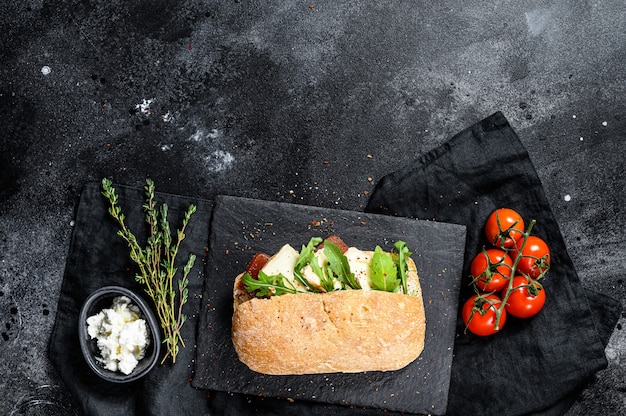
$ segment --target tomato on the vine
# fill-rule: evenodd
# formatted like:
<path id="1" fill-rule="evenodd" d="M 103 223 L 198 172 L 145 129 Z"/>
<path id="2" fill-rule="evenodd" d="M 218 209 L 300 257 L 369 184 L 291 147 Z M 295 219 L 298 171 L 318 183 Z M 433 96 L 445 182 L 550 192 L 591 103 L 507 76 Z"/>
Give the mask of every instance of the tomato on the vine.
<path id="1" fill-rule="evenodd" d="M 515 257 L 522 255 L 518 262 L 516 270 L 520 273 L 531 278 L 535 279 L 546 273 L 550 266 L 550 251 L 546 242 L 538 236 L 528 236 L 525 244 L 521 252 L 515 251 L 514 253 Z"/>
<path id="2" fill-rule="evenodd" d="M 487 239 L 489 243 L 497 247 L 512 249 L 518 246 L 523 234 L 525 227 L 524 221 L 520 214 L 514 210 L 509 208 L 499 208 L 490 214 L 485 224 L 484 230 Z"/>
<path id="3" fill-rule="evenodd" d="M 522 276 L 515 276 L 512 283 L 513 288 L 506 302 L 505 307 L 507 313 L 518 318 L 528 318 L 537 314 L 543 307 L 545 303 L 546 297 L 545 289 L 537 282 Z M 502 295 L 504 299 L 505 294 Z"/>
<path id="4" fill-rule="evenodd" d="M 506 321 L 507 311 L 502 308 L 499 323 L 498 321 L 497 312 L 502 302 L 498 296 L 492 294 L 487 296 L 475 295 L 468 299 L 463 306 L 462 311 L 462 318 L 468 330 L 477 335 L 482 336 L 487 336 L 492 335 L 500 331 L 503 327 Z"/>
<path id="5" fill-rule="evenodd" d="M 470 273 L 476 286 L 481 290 L 487 292 L 492 292 L 501 290 L 507 285 L 510 278 L 513 261 L 504 250 L 491 248 L 479 253 L 475 256 L 470 265 Z"/>

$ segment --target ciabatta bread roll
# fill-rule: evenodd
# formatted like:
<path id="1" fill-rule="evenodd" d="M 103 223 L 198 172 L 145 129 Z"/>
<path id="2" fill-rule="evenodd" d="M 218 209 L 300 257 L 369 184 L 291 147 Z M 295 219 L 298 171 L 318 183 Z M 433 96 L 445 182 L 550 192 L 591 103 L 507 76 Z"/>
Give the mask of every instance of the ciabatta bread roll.
<path id="1" fill-rule="evenodd" d="M 239 359 L 253 371 L 273 375 L 293 375 L 340 372 L 347 373 L 370 371 L 388 371 L 401 369 L 416 359 L 423 351 L 425 332 L 425 316 L 421 290 L 415 264 L 410 257 L 406 258 L 406 284 L 391 291 L 374 290 L 370 287 L 371 278 L 364 268 L 370 262 L 375 252 L 355 250 L 358 254 L 344 250 L 346 257 L 363 264 L 350 263 L 360 289 L 346 288 L 318 293 L 298 289 L 298 293 L 288 293 L 272 296 L 270 292 L 261 298 L 250 292 L 242 281 L 245 272 L 235 278 L 234 291 L 234 312 L 232 320 L 232 340 Z M 270 259 L 263 269 L 276 271 L 277 264 L 271 264 L 281 254 L 282 250 Z M 277 263 L 285 263 L 283 258 Z"/>

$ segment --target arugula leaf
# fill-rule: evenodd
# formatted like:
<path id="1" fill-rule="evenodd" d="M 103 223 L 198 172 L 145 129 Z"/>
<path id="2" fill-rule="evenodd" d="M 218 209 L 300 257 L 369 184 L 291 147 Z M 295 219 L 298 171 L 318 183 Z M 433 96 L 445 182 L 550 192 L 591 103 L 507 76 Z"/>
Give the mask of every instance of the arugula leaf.
<path id="1" fill-rule="evenodd" d="M 324 253 L 329 261 L 329 265 L 326 269 L 330 278 L 334 277 L 336 278 L 349 287 L 353 289 L 361 289 L 361 287 L 355 279 L 354 274 L 350 271 L 350 267 L 346 256 L 342 254 L 340 249 L 334 244 L 327 239 L 324 243 Z"/>
<path id="2" fill-rule="evenodd" d="M 390 292 L 395 292 L 397 289 L 401 281 L 397 278 L 398 272 L 395 261 L 391 256 L 384 252 L 380 246 L 376 246 L 370 266 L 371 276 L 370 274 L 371 285 L 372 289 Z"/>
<path id="3" fill-rule="evenodd" d="M 322 287 L 326 292 L 330 292 L 336 290 L 335 287 L 334 280 L 331 276 L 324 272 L 323 268 L 319 264 L 317 261 L 312 261 L 310 264 L 314 273 L 320 278 L 320 282 Z"/>
<path id="4" fill-rule="evenodd" d="M 400 274 L 400 278 L 402 289 L 404 294 L 408 294 L 407 284 L 408 258 L 413 254 L 409 250 L 407 245 L 405 241 L 397 240 L 394 245 L 397 250 L 397 256 L 394 256 L 395 262 Z"/>
<path id="5" fill-rule="evenodd" d="M 320 279 L 320 283 L 324 291 L 329 292 L 335 290 L 333 279 L 327 275 L 319 264 L 315 255 L 315 249 L 323 240 L 318 237 L 312 237 L 307 246 L 303 246 L 298 259 L 294 270 L 294 274 L 297 280 L 306 286 L 310 291 L 319 292 L 317 288 L 312 286 L 301 273 L 302 269 L 308 265 L 310 265 L 313 272 Z"/>
<path id="6" fill-rule="evenodd" d="M 302 270 L 307 264 L 311 264 L 313 270 L 318 277 L 320 277 L 320 281 L 323 281 L 323 271 L 321 275 L 316 272 L 314 265 L 318 266 L 317 269 L 321 272 L 320 268 L 316 261 L 311 261 L 315 259 L 314 255 L 316 246 L 320 244 L 323 240 L 319 237 L 313 237 L 306 246 L 303 245 L 298 258 L 294 267 L 294 276 L 296 280 L 307 288 L 307 290 L 314 292 L 320 292 L 316 288 L 312 286 L 302 274 Z"/>
<path id="7" fill-rule="evenodd" d="M 277 295 L 281 295 L 287 293 L 297 293 L 297 290 L 290 281 L 281 274 L 269 276 L 261 270 L 258 275 L 258 279 L 252 278 L 249 273 L 245 273 L 242 277 L 242 281 L 246 287 L 247 291 L 251 293 L 257 290 L 256 297 L 263 297 Z"/>

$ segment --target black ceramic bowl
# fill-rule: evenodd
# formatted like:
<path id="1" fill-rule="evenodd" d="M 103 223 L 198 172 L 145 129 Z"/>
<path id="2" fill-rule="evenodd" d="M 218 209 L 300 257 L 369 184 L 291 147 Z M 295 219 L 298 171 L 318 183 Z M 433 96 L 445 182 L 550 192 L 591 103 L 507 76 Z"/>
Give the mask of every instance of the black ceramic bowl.
<path id="1" fill-rule="evenodd" d="M 146 375 L 157 363 L 159 359 L 161 343 L 159 325 L 158 321 L 147 303 L 139 296 L 126 288 L 115 286 L 108 286 L 97 290 L 88 297 L 81 308 L 78 327 L 80 344 L 83 355 L 89 366 L 98 376 L 110 382 L 123 383 L 134 381 Z M 112 307 L 114 297 L 125 296 L 129 298 L 133 304 L 139 307 L 142 317 L 147 322 L 150 339 L 150 344 L 147 348 L 146 353 L 131 373 L 127 375 L 121 372 L 108 371 L 97 359 L 101 355 L 95 339 L 90 338 L 87 329 L 87 319 L 91 316 L 97 314 L 103 309 Z"/>

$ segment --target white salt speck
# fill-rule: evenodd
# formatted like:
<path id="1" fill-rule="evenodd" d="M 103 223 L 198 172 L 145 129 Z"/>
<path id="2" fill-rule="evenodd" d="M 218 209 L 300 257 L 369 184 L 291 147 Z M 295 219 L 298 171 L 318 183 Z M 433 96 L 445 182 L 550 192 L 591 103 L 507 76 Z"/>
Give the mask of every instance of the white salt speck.
<path id="1" fill-rule="evenodd" d="M 149 115 L 151 114 L 150 106 L 154 99 L 144 99 L 143 98 L 142 103 L 136 105 L 135 108 L 140 110 L 142 114 Z"/>
<path id="2" fill-rule="evenodd" d="M 606 127 L 608 124 L 609 123 L 605 121 L 601 124 Z"/>
<path id="3" fill-rule="evenodd" d="M 189 140 L 195 142 L 200 142 L 205 136 L 205 134 L 203 130 L 201 129 L 199 129 L 189 137 Z"/>
<path id="4" fill-rule="evenodd" d="M 564 196 L 564 200 L 567 202 L 571 201 L 571 196 L 568 194 Z"/>
<path id="5" fill-rule="evenodd" d="M 168 111 L 167 113 L 162 116 L 163 121 L 167 123 L 173 121 L 173 117 L 171 113 Z"/>
<path id="6" fill-rule="evenodd" d="M 173 145 L 171 144 L 165 144 L 161 146 L 161 150 L 164 151 L 168 151 L 172 149 Z"/>
<path id="7" fill-rule="evenodd" d="M 216 150 L 209 155 L 204 158 L 207 165 L 208 170 L 212 172 L 221 172 L 231 167 L 235 161 L 235 158 L 228 152 L 220 150 Z"/>
<path id="8" fill-rule="evenodd" d="M 71 220 L 69 225 L 72 227 L 75 225 L 75 221 L 73 220 Z"/>
<path id="9" fill-rule="evenodd" d="M 41 73 L 44 75 L 49 75 L 51 72 L 51 68 L 48 66 L 43 66 L 41 69 Z"/>
<path id="10" fill-rule="evenodd" d="M 220 137 L 220 133 L 219 130 L 215 129 L 212 129 L 207 135 L 208 138 L 212 139 L 216 139 Z"/>
<path id="11" fill-rule="evenodd" d="M 200 128 L 189 137 L 189 141 L 198 142 L 203 141 L 207 139 L 216 140 L 222 137 L 222 132 L 216 129 L 212 129 L 208 132 L 201 128 Z"/>
<path id="12" fill-rule="evenodd" d="M 576 115 L 572 115 L 572 118 L 575 119 L 578 117 Z"/>
<path id="13" fill-rule="evenodd" d="M 580 137 L 580 141 L 583 141 L 584 140 L 582 136 Z"/>

